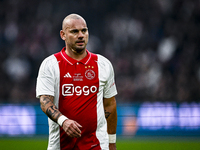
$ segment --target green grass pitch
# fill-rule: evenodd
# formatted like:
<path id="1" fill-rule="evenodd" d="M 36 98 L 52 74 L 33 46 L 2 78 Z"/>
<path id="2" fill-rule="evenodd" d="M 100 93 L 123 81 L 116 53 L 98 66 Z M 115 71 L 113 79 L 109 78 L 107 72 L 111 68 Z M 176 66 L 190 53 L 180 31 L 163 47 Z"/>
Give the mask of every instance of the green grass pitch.
<path id="1" fill-rule="evenodd" d="M 200 148 L 200 140 L 198 139 L 188 139 L 186 138 L 182 139 L 174 137 L 173 138 L 169 138 L 165 139 L 156 138 L 150 139 L 152 138 L 144 139 L 139 139 L 135 138 L 131 139 L 118 139 L 117 142 L 117 150 L 199 150 Z M 1 137 L 0 140 L 0 150 L 45 150 L 47 147 L 47 138 L 5 138 Z"/>

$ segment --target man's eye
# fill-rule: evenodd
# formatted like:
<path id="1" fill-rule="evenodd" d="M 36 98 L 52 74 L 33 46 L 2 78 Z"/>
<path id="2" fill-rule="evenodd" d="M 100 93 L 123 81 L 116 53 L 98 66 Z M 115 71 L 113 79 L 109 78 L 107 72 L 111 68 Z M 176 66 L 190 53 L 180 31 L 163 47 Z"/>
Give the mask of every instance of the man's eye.
<path id="1" fill-rule="evenodd" d="M 71 33 L 77 33 L 79 31 L 75 30 L 72 30 Z"/>
<path id="2" fill-rule="evenodd" d="M 84 34 L 87 30 L 88 29 L 83 29 L 82 31 Z"/>

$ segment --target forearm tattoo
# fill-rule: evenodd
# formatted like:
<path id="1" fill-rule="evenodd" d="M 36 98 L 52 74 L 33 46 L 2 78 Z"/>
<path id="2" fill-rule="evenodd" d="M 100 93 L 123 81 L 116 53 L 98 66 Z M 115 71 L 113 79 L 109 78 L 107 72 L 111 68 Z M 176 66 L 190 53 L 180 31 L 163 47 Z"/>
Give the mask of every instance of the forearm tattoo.
<path id="1" fill-rule="evenodd" d="M 46 95 L 42 95 L 44 96 L 41 96 L 40 100 L 41 106 L 41 110 L 42 108 L 43 112 L 45 112 L 47 116 L 55 122 L 57 122 L 57 120 L 61 114 L 58 109 L 53 103 L 53 101 L 54 97 L 52 96 Z"/>
<path id="2" fill-rule="evenodd" d="M 43 95 L 42 97 L 41 95 L 41 100 L 40 101 L 42 110 L 45 108 L 48 103 L 53 102 L 53 97 L 48 95 Z"/>
<path id="3" fill-rule="evenodd" d="M 49 118 L 56 122 L 61 113 L 59 112 L 56 106 L 51 106 L 47 108 L 46 113 Z"/>
<path id="4" fill-rule="evenodd" d="M 108 118 L 109 117 L 111 113 L 106 111 L 105 109 L 105 116 L 107 120 Z"/>

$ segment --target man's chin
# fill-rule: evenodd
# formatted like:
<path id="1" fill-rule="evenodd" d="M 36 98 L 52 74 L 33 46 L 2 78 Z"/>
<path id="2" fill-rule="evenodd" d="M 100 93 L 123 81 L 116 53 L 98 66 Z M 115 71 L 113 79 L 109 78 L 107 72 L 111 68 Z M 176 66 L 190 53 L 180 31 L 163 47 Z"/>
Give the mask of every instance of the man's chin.
<path id="1" fill-rule="evenodd" d="M 77 48 L 73 50 L 75 51 L 75 52 L 79 54 L 82 54 L 85 50 L 85 48 Z"/>

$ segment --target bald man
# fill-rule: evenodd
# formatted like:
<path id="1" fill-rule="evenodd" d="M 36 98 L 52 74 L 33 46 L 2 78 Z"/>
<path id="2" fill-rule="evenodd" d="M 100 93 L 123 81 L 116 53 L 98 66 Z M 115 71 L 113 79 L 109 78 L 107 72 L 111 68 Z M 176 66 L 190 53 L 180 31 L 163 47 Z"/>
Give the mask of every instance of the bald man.
<path id="1" fill-rule="evenodd" d="M 41 109 L 48 116 L 49 130 L 49 135 L 48 150 L 116 150 L 116 138 L 117 116 L 115 96 L 117 93 L 114 77 L 114 73 L 112 65 L 108 59 L 98 54 L 94 54 L 88 51 L 86 48 L 88 41 L 89 34 L 86 22 L 80 15 L 74 14 L 69 14 L 63 21 L 60 33 L 61 38 L 65 41 L 65 46 L 61 51 L 46 58 L 42 63 L 40 67 L 37 79 L 36 92 L 36 97 L 40 99 Z"/>

